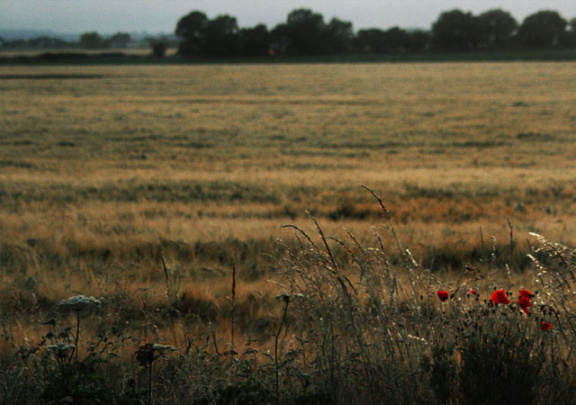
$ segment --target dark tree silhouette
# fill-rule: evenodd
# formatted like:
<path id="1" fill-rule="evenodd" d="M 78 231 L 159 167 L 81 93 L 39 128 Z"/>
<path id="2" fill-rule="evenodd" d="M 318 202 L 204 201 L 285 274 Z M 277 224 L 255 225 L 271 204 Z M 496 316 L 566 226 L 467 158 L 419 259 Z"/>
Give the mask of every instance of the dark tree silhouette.
<path id="1" fill-rule="evenodd" d="M 293 11 L 288 15 L 286 24 L 280 26 L 276 33 L 282 36 L 281 42 L 285 43 L 287 53 L 294 55 L 316 55 L 325 54 L 327 50 L 324 31 L 325 27 L 323 16 L 308 9 L 298 9 Z"/>
<path id="2" fill-rule="evenodd" d="M 269 55 L 271 46 L 271 35 L 267 28 L 263 23 L 252 28 L 245 28 L 240 30 L 241 47 L 243 56 L 248 56 L 252 57 Z"/>
<path id="3" fill-rule="evenodd" d="M 457 9 L 441 13 L 439 17 L 432 25 L 432 39 L 434 47 L 439 50 L 456 51 L 464 51 L 471 50 L 477 47 L 479 40 L 479 26 L 478 19 L 468 12 L 466 13 Z"/>
<path id="4" fill-rule="evenodd" d="M 554 47 L 561 44 L 567 27 L 567 21 L 560 16 L 557 11 L 543 10 L 526 17 L 520 27 L 518 33 L 518 37 L 521 44 L 527 47 L 535 48 L 548 47 Z"/>
<path id="5" fill-rule="evenodd" d="M 356 37 L 355 44 L 355 48 L 357 52 L 364 53 L 372 53 L 377 54 L 386 52 L 386 34 L 383 30 L 376 28 L 367 29 L 359 30 Z"/>
<path id="6" fill-rule="evenodd" d="M 408 36 L 406 32 L 402 29 L 398 27 L 394 27 L 386 31 L 386 43 L 387 41 L 386 47 L 388 52 L 395 53 L 405 51 L 407 46 L 408 40 Z"/>
<path id="7" fill-rule="evenodd" d="M 334 18 L 325 26 L 325 33 L 327 52 L 331 54 L 339 54 L 348 52 L 351 50 L 354 37 L 353 24 L 347 21 L 344 21 Z"/>
<path id="8" fill-rule="evenodd" d="M 115 34 L 109 39 L 110 43 L 111 48 L 126 48 L 130 42 L 131 40 L 131 36 L 127 33 L 119 32 Z"/>
<path id="9" fill-rule="evenodd" d="M 384 30 L 378 28 L 362 29 L 355 34 L 352 23 L 335 18 L 326 23 L 322 14 L 303 8 L 290 11 L 285 23 L 278 24 L 270 31 L 263 23 L 254 27 L 240 29 L 235 16 L 221 15 L 211 20 L 202 11 L 193 11 L 179 20 L 175 32 L 180 39 L 179 54 L 186 56 L 221 57 L 263 57 L 269 55 L 308 56 L 341 55 L 349 52 L 379 54 L 432 51 L 467 51 L 479 49 L 499 49 L 522 45 L 529 47 L 551 47 L 555 46 L 576 47 L 576 19 L 572 20 L 570 30 L 566 21 L 555 11 L 541 11 L 526 18 L 520 27 L 511 14 L 501 9 L 491 9 L 476 16 L 458 9 L 442 12 L 429 30 L 407 30 L 397 27 Z M 92 38 L 98 33 L 88 33 L 83 46 L 93 48 L 102 47 L 106 40 Z M 111 42 L 116 43 L 120 38 L 118 32 Z"/>
<path id="10" fill-rule="evenodd" d="M 571 48 L 576 48 L 576 18 L 572 18 L 569 22 L 568 24 L 569 30 L 565 33 L 563 42 L 562 43 L 563 46 Z"/>
<path id="11" fill-rule="evenodd" d="M 165 55 L 168 48 L 169 42 L 167 38 L 163 37 L 151 37 L 147 39 L 150 46 L 152 50 L 152 55 L 156 58 L 163 58 Z"/>
<path id="12" fill-rule="evenodd" d="M 192 11 L 191 13 L 181 18 L 177 24 L 175 31 L 176 35 L 182 39 L 179 47 L 178 54 L 186 56 L 199 55 L 204 51 L 206 42 L 207 29 L 209 21 L 206 15 L 200 11 Z"/>
<path id="13" fill-rule="evenodd" d="M 398 27 L 393 27 L 386 31 L 375 28 L 368 29 L 359 31 L 355 43 L 355 48 L 358 52 L 379 54 L 388 53 L 396 53 L 411 50 L 410 35 L 404 30 Z M 426 35 L 426 40 L 429 38 Z"/>
<path id="14" fill-rule="evenodd" d="M 209 20 L 206 30 L 206 41 L 204 51 L 203 53 L 210 56 L 216 56 L 220 57 L 227 56 L 237 56 L 240 50 L 240 40 L 239 29 L 236 18 L 226 15 L 221 15 L 212 20 Z"/>
<path id="15" fill-rule="evenodd" d="M 31 39 L 27 41 L 27 46 L 34 48 L 62 48 L 71 46 L 71 44 L 58 38 L 49 37 L 45 36 L 42 36 L 37 38 Z M 0 39 L 0 45 L 2 42 L 1 37 Z"/>
<path id="16" fill-rule="evenodd" d="M 407 37 L 406 42 L 406 47 L 407 51 L 414 52 L 420 52 L 425 51 L 428 47 L 431 41 L 431 35 L 429 31 L 419 30 L 415 30 L 413 31 L 409 31 L 406 33 Z"/>
<path id="17" fill-rule="evenodd" d="M 478 17 L 480 41 L 480 46 L 488 48 L 501 48 L 509 45 L 518 27 L 517 21 L 507 12 L 500 9 L 493 9 L 480 14 Z"/>
<path id="18" fill-rule="evenodd" d="M 82 48 L 87 49 L 101 49 L 107 47 L 107 41 L 103 38 L 96 32 L 88 32 L 81 35 L 79 43 Z"/>

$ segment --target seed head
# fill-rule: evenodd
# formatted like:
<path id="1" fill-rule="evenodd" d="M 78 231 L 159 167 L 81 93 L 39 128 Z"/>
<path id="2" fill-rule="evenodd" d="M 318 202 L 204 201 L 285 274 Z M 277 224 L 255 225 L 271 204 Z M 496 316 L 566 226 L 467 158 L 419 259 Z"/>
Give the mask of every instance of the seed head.
<path id="1" fill-rule="evenodd" d="M 81 295 L 62 300 L 59 304 L 59 307 L 66 310 L 75 311 L 83 311 L 99 305 L 101 304 L 101 301 L 93 297 L 88 297 Z"/>

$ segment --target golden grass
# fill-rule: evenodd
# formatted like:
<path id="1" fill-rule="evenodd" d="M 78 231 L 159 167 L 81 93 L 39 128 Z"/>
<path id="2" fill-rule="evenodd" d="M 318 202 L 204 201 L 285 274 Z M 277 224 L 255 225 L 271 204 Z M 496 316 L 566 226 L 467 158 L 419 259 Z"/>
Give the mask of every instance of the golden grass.
<path id="1" fill-rule="evenodd" d="M 439 63 L 435 64 L 360 64 L 185 66 L 68 66 L 0 67 L 0 242 L 4 250 L 3 273 L 21 291 L 27 276 L 36 279 L 39 294 L 54 303 L 72 291 L 92 295 L 108 293 L 116 285 L 128 285 L 131 292 L 143 287 L 159 301 L 165 300 L 166 287 L 159 257 L 164 255 L 185 289 L 206 288 L 217 281 L 228 283 L 231 263 L 237 261 L 242 281 L 272 277 L 277 267 L 265 255 L 275 251 L 274 239 L 294 240 L 292 232 L 279 227 L 290 222 L 307 227 L 307 210 L 319 219 L 327 233 L 346 238 L 345 228 L 364 240 L 372 238 L 371 225 L 381 225 L 379 206 L 359 185 L 366 184 L 381 194 L 392 215 L 402 242 L 426 268 L 449 270 L 471 261 L 475 266 L 483 256 L 474 252 L 508 245 L 511 221 L 519 253 L 529 251 L 528 232 L 536 231 L 564 244 L 575 245 L 576 153 L 576 87 L 573 80 L 574 63 Z M 381 227 L 385 245 L 394 251 L 395 240 Z M 205 291 L 203 300 L 218 300 Z"/>

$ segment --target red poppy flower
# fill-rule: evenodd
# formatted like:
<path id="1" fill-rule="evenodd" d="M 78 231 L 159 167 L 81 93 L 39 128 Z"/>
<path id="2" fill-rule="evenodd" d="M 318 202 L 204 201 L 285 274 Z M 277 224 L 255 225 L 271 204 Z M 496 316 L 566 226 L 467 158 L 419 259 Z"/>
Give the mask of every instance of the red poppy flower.
<path id="1" fill-rule="evenodd" d="M 443 302 L 449 299 L 449 293 L 447 291 L 439 290 L 437 293 L 439 299 Z"/>
<path id="2" fill-rule="evenodd" d="M 478 293 L 476 290 L 471 288 L 468 293 L 471 295 L 477 295 Z"/>
<path id="3" fill-rule="evenodd" d="M 552 323 L 547 323 L 549 322 L 542 321 L 540 326 L 540 330 L 543 331 L 548 331 L 552 329 Z"/>
<path id="4" fill-rule="evenodd" d="M 520 290 L 520 296 L 521 298 L 525 298 L 529 300 L 533 297 L 533 294 L 529 291 L 525 289 L 521 289 L 523 290 Z"/>
<path id="5" fill-rule="evenodd" d="M 510 301 L 506 295 L 504 288 L 493 292 L 491 296 L 491 301 L 496 304 L 506 304 L 506 305 L 510 304 Z"/>
<path id="6" fill-rule="evenodd" d="M 530 312 L 528 308 L 531 307 L 531 302 L 529 298 L 524 297 L 520 297 L 517 301 L 517 302 L 521 309 L 523 311 L 527 314 L 530 314 Z"/>

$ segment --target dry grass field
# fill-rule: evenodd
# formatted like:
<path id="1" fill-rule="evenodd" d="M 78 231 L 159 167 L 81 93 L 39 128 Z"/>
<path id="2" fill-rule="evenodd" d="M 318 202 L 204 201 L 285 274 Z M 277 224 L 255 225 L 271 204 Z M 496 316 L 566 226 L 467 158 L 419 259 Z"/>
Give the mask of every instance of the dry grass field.
<path id="1" fill-rule="evenodd" d="M 272 352 L 275 332 L 265 340 L 254 321 L 282 318 L 282 308 L 272 297 L 287 288 L 283 259 L 287 249 L 297 249 L 304 235 L 281 225 L 294 224 L 316 237 L 313 215 L 326 234 L 350 242 L 349 231 L 362 246 L 379 246 L 394 266 L 406 260 L 404 248 L 409 248 L 417 267 L 433 278 L 441 274 L 454 289 L 465 266 L 482 272 L 509 269 L 521 280 L 531 280 L 529 254 L 537 244 L 530 231 L 569 246 L 576 246 L 576 64 L 570 63 L 438 63 L 434 64 L 335 64 L 171 66 L 66 66 L 0 67 L 0 312 L 3 330 L 2 349 L 5 357 L 26 342 L 34 345 L 51 327 L 44 325 L 61 299 L 81 294 L 103 298 L 110 309 L 96 321 L 83 324 L 84 337 L 111 327 L 133 337 L 138 344 L 149 341 L 191 348 L 191 336 L 210 336 L 224 348 L 237 321 L 237 346 L 249 343 L 255 332 Z M 334 241 L 334 259 L 354 268 L 344 249 Z M 360 185 L 366 185 L 380 195 L 391 217 L 388 222 L 375 198 Z M 422 295 L 433 296 L 439 283 L 430 281 Z M 230 286 L 234 266 L 237 285 L 231 299 Z M 228 319 L 229 307 L 237 308 L 238 321 Z M 176 322 L 171 311 L 180 311 Z"/>

